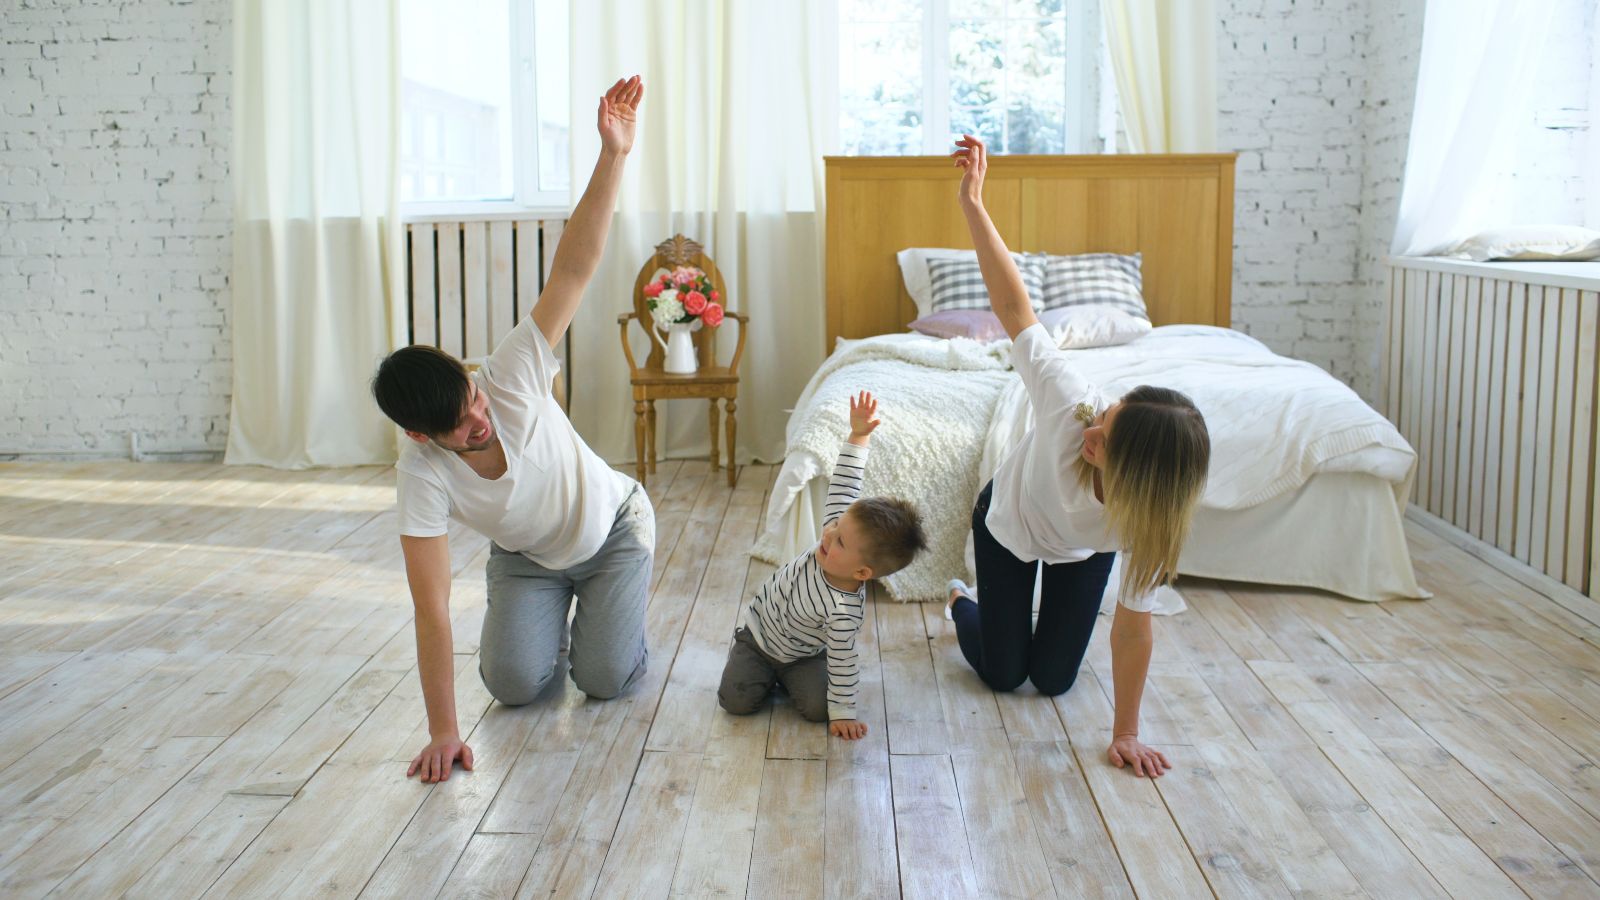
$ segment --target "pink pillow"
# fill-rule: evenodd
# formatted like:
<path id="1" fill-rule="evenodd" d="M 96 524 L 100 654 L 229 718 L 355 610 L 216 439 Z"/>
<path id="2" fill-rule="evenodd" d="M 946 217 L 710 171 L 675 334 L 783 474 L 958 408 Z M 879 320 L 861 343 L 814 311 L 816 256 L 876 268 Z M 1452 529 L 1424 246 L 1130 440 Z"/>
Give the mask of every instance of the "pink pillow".
<path id="1" fill-rule="evenodd" d="M 1007 337 L 1007 333 L 996 315 L 990 310 L 958 309 L 931 313 L 912 322 L 909 327 L 914 331 L 937 338 L 965 337 L 981 342 L 989 342 Z"/>

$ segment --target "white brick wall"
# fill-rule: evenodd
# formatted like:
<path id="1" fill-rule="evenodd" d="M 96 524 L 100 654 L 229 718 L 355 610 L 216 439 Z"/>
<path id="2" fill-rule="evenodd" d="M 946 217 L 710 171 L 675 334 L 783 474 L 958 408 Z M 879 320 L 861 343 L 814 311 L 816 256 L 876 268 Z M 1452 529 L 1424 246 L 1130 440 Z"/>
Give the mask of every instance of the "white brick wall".
<path id="1" fill-rule="evenodd" d="M 1362 311 L 1366 295 L 1361 272 L 1367 222 L 1367 163 L 1375 125 L 1381 129 L 1393 123 L 1372 121 L 1391 114 L 1386 104 L 1375 114 L 1371 95 L 1409 91 L 1403 63 L 1373 64 L 1372 31 L 1382 32 L 1383 53 L 1415 55 L 1421 34 L 1408 35 L 1405 19 L 1414 12 L 1419 26 L 1422 0 L 1371 4 L 1370 14 L 1385 18 L 1380 28 L 1369 21 L 1369 0 L 1224 0 L 1218 64 L 1220 147 L 1240 152 L 1236 184 L 1234 326 L 1261 339 L 1278 352 L 1312 361 L 1370 397 L 1376 376 L 1357 356 L 1370 325 Z M 1407 92 L 1403 109 L 1408 121 L 1410 100 Z M 1404 124 L 1399 128 L 1403 158 Z"/>
<path id="2" fill-rule="evenodd" d="M 1352 359 L 1358 373 L 1353 386 L 1371 402 L 1379 390 L 1380 361 L 1388 300 L 1388 275 L 1382 261 L 1388 253 L 1396 222 L 1413 108 L 1422 37 L 1423 0 L 1405 0 L 1399 3 L 1374 2 L 1367 43 L 1367 79 L 1362 127 L 1365 135 L 1365 153 L 1358 288 L 1355 299 Z"/>
<path id="3" fill-rule="evenodd" d="M 228 68 L 230 0 L 10 0 L 0 4 L 0 420 L 5 421 L 0 452 L 126 454 L 133 431 L 143 451 L 161 452 L 219 451 L 225 446 L 231 374 L 229 316 L 230 226 Z"/>
<path id="4" fill-rule="evenodd" d="M 1279 351 L 1321 365 L 1371 401 L 1377 394 L 1388 278 L 1383 264 L 1395 226 L 1420 56 L 1425 0 L 1224 0 L 1219 52 L 1219 142 L 1238 152 L 1234 324 Z M 1550 131 L 1535 134 L 1518 164 L 1536 193 L 1557 201 L 1528 207 L 1530 219 L 1572 218 L 1583 202 L 1578 152 L 1588 132 Z M 1550 45 L 1551 73 L 1537 94 L 1551 107 L 1583 105 L 1589 79 L 1572 79 L 1564 74 L 1592 64 L 1593 0 L 1557 0 L 1559 25 Z"/>

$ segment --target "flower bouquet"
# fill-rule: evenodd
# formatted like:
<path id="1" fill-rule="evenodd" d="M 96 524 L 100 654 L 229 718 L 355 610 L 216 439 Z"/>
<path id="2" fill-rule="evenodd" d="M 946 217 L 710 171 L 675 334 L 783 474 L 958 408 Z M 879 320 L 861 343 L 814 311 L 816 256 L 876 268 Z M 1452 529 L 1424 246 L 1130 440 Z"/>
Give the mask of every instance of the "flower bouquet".
<path id="1" fill-rule="evenodd" d="M 696 267 L 678 266 L 669 272 L 665 271 L 643 288 L 654 327 L 652 334 L 668 353 L 663 370 L 670 374 L 692 374 L 697 368 L 691 333 L 703 327 L 716 327 L 722 323 L 725 314 L 718 293 L 705 272 Z M 662 341 L 661 330 L 667 331 L 668 339 Z"/>
<path id="2" fill-rule="evenodd" d="M 679 266 L 668 272 L 664 272 L 643 289 L 653 319 L 657 325 L 664 328 L 674 324 L 693 324 L 696 319 L 709 327 L 719 326 L 724 317 L 724 310 L 720 303 L 720 294 L 713 287 L 710 279 L 705 272 L 695 267 Z"/>

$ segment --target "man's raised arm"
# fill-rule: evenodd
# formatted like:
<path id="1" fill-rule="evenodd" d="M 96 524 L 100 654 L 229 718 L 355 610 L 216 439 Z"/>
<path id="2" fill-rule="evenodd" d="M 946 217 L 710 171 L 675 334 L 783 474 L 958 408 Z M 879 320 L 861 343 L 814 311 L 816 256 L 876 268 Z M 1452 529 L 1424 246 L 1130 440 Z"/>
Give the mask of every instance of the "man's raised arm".
<path id="1" fill-rule="evenodd" d="M 603 147 L 589 183 L 565 227 L 544 288 L 530 315 L 552 348 L 560 341 L 574 316 L 583 294 L 599 263 L 615 206 L 625 160 L 633 144 L 638 106 L 644 92 L 640 76 L 634 76 L 613 85 L 600 100 L 597 123 Z"/>

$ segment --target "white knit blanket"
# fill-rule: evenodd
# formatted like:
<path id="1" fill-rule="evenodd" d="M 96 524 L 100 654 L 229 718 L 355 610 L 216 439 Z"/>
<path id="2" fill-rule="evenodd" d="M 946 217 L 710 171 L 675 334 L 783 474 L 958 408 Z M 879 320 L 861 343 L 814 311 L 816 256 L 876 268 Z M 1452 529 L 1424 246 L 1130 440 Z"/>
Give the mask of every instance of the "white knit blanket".
<path id="1" fill-rule="evenodd" d="M 911 565 L 883 580 L 890 595 L 898 599 L 926 599 L 941 596 L 946 579 L 964 570 L 964 547 L 972 505 L 978 490 L 979 461 L 996 401 L 1008 382 L 1018 380 L 1005 364 L 1010 344 L 986 346 L 970 340 L 933 341 L 916 335 L 898 335 L 842 342 L 807 385 L 788 424 L 785 476 L 769 503 L 769 525 L 751 554 L 780 566 L 795 554 L 785 552 L 814 545 L 819 508 L 805 489 L 808 484 L 825 483 L 849 429 L 849 397 L 861 390 L 870 390 L 878 400 L 881 426 L 873 433 L 861 496 L 897 495 L 916 504 L 931 545 Z"/>

